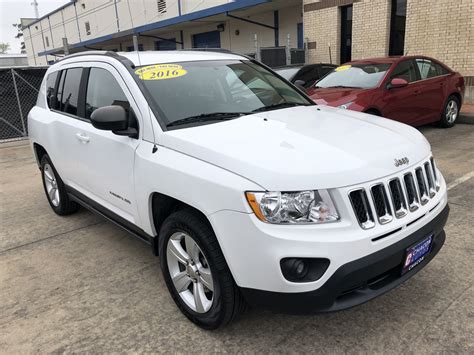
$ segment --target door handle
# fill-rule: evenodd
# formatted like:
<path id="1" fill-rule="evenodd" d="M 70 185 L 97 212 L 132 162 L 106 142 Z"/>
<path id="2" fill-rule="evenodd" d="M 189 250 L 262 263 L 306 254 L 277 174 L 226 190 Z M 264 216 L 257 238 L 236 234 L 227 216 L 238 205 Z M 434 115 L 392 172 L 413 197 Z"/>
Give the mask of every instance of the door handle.
<path id="1" fill-rule="evenodd" d="M 89 142 L 90 140 L 90 139 L 87 135 L 80 133 L 76 133 L 76 136 L 78 140 L 85 144 Z"/>

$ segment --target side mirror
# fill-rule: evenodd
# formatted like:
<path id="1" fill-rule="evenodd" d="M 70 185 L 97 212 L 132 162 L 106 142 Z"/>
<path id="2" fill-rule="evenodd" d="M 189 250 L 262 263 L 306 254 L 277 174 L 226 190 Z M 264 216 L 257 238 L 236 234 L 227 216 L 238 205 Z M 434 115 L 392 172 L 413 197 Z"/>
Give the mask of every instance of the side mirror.
<path id="1" fill-rule="evenodd" d="M 306 81 L 300 80 L 296 80 L 294 83 L 294 85 L 298 87 L 300 89 L 304 91 L 306 91 L 305 86 L 304 88 L 305 82 Z"/>
<path id="2" fill-rule="evenodd" d="M 402 88 L 407 86 L 408 85 L 408 81 L 402 78 L 396 78 L 392 79 L 388 86 L 388 89 L 398 88 Z"/>
<path id="3" fill-rule="evenodd" d="M 90 118 L 92 125 L 96 128 L 100 130 L 106 130 L 111 131 L 115 134 L 120 135 L 136 138 L 138 134 L 137 129 L 129 127 L 129 121 L 125 110 L 122 106 L 114 105 L 110 106 L 105 106 L 97 109 L 93 111 Z"/>

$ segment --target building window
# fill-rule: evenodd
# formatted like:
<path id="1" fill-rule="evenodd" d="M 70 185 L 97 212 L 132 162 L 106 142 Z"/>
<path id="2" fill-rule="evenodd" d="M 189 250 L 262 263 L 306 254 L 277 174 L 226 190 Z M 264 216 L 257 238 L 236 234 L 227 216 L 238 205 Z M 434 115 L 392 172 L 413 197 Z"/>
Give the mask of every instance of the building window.
<path id="1" fill-rule="evenodd" d="M 131 46 L 127 46 L 127 52 L 130 52 L 134 51 L 134 47 L 133 45 Z M 143 51 L 143 44 L 138 44 L 138 49 L 139 51 Z"/>
<path id="2" fill-rule="evenodd" d="M 174 38 L 172 38 L 168 40 L 164 40 L 156 41 L 155 44 L 155 50 L 176 50 L 177 46 L 176 45 L 176 39 Z"/>
<path id="3" fill-rule="evenodd" d="M 45 38 L 46 46 L 49 47 L 50 45 L 48 36 L 45 36 Z"/>
<path id="4" fill-rule="evenodd" d="M 192 37 L 193 48 L 221 48 L 220 36 L 220 32 L 218 31 L 212 31 L 208 32 L 195 34 Z"/>
<path id="5" fill-rule="evenodd" d="M 352 4 L 348 6 L 341 7 L 341 35 L 340 42 L 341 40 L 340 53 L 340 63 L 344 63 L 350 61 L 351 59 L 352 35 L 352 21 L 353 9 Z"/>
<path id="6" fill-rule="evenodd" d="M 157 0 L 157 6 L 159 15 L 160 14 L 165 14 L 167 11 L 166 0 Z"/>
<path id="7" fill-rule="evenodd" d="M 303 27 L 303 23 L 297 23 L 297 48 L 299 49 L 303 49 L 304 47 L 304 38 L 303 40 L 304 34 Z"/>
<path id="8" fill-rule="evenodd" d="M 89 22 L 85 22 L 85 26 L 86 34 L 88 35 L 92 34 L 91 33 L 90 23 Z"/>
<path id="9" fill-rule="evenodd" d="M 389 55 L 403 55 L 404 53 L 405 30 L 406 22 L 406 18 L 407 0 L 392 0 L 391 24 L 390 35 Z"/>

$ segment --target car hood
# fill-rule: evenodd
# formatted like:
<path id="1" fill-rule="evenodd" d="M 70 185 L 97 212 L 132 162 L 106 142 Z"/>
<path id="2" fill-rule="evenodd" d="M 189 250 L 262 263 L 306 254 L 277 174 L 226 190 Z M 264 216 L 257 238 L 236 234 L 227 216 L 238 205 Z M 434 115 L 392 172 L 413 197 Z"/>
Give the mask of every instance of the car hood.
<path id="1" fill-rule="evenodd" d="M 224 122 L 168 131 L 160 136 L 159 143 L 166 147 L 228 170 L 256 183 L 266 190 L 287 191 L 309 189 L 342 187 L 372 180 L 393 174 L 405 167 L 395 167 L 394 160 L 407 157 L 410 165 L 415 164 L 430 154 L 430 147 L 426 139 L 415 129 L 397 122 L 366 114 L 323 106 L 301 106 L 250 115 Z"/>
<path id="2" fill-rule="evenodd" d="M 308 95 L 318 104 L 323 105 L 337 106 L 348 103 L 348 102 L 352 102 L 370 93 L 373 89 L 347 88 L 311 88 L 307 90 Z"/>

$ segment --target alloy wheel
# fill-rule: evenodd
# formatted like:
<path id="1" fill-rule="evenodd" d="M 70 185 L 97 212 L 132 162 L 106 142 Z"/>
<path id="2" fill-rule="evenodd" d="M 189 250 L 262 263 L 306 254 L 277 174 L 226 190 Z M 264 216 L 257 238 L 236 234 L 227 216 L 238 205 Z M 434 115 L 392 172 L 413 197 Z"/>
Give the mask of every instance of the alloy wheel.
<path id="1" fill-rule="evenodd" d="M 458 115 L 458 105 L 456 101 L 454 100 L 450 100 L 447 105 L 446 108 L 446 119 L 449 124 L 450 124 L 454 123 Z"/>
<path id="2" fill-rule="evenodd" d="M 211 308 L 214 298 L 214 285 L 212 275 L 207 260 L 202 251 L 194 239 L 184 232 L 177 232 L 172 234 L 167 244 L 167 264 L 171 279 L 175 288 L 181 299 L 189 308 L 198 313 L 206 313 Z"/>
<path id="3" fill-rule="evenodd" d="M 60 202 L 60 198 L 57 179 L 56 178 L 54 172 L 52 168 L 49 164 L 45 164 L 43 170 L 44 179 L 47 193 L 49 199 L 52 204 L 56 207 L 58 207 Z"/>

